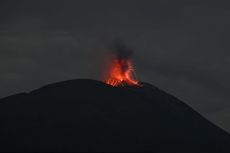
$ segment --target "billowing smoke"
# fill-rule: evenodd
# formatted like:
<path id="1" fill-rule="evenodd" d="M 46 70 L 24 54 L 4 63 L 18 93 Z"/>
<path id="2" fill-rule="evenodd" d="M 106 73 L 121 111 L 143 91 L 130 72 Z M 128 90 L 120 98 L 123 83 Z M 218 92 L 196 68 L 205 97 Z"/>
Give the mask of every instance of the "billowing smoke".
<path id="1" fill-rule="evenodd" d="M 116 40 L 113 45 L 112 48 L 113 53 L 115 57 L 113 58 L 116 58 L 118 60 L 124 60 L 131 59 L 133 55 L 133 50 L 129 48 L 125 45 L 123 41 L 120 40 Z"/>
<path id="2" fill-rule="evenodd" d="M 128 61 L 131 61 L 133 56 L 133 51 L 132 49 L 127 47 L 122 40 L 118 39 L 115 41 L 114 42 L 112 46 L 113 59 L 117 61 L 120 64 L 122 73 L 126 73 L 124 72 L 128 70 L 126 69 L 129 69 L 130 65 L 129 67 Z"/>

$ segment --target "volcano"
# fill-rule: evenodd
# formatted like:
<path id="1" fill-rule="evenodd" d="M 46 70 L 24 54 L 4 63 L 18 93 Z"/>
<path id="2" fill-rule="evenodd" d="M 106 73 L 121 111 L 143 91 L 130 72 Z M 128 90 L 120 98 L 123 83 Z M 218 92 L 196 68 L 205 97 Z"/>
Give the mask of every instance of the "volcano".
<path id="1" fill-rule="evenodd" d="M 78 152 L 82 151 L 91 152 L 144 151 L 149 151 L 159 153 L 230 153 L 230 135 L 204 118 L 190 107 L 175 97 L 167 93 L 148 83 L 142 83 L 142 86 L 135 86 L 127 85 L 120 87 L 115 87 L 99 81 L 83 79 L 77 79 L 51 84 L 28 93 L 22 93 L 4 98 L 0 100 L 0 151 L 48 151 L 53 151 Z"/>

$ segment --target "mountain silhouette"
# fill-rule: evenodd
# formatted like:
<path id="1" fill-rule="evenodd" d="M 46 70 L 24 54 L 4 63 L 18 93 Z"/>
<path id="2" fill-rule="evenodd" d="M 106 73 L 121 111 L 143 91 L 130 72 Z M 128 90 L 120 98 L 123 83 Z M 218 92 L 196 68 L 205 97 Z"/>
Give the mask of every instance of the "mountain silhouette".
<path id="1" fill-rule="evenodd" d="M 62 151 L 71 152 L 75 151 L 80 152 L 84 151 L 101 152 L 134 151 L 140 151 L 144 152 L 149 151 L 157 153 L 230 153 L 230 135 L 204 118 L 190 107 L 175 97 L 167 93 L 148 83 L 143 83 L 142 87 L 132 86 L 114 87 L 98 81 L 86 79 L 77 79 L 51 84 L 28 93 L 22 93 L 4 98 L 0 100 L 0 151 L 37 151 L 53 151 L 51 152 Z"/>

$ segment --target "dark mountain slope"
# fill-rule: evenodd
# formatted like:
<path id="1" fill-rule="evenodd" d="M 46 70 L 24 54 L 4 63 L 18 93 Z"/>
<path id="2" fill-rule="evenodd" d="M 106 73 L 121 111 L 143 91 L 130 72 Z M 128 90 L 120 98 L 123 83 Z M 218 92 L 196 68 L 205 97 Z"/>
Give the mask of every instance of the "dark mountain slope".
<path id="1" fill-rule="evenodd" d="M 168 94 L 149 84 L 145 84 L 141 87 L 126 86 L 124 87 L 113 87 L 98 81 L 81 79 L 83 80 L 73 80 L 49 85 L 28 93 L 17 94 L 0 100 L 0 151 L 150 151 L 159 153 L 164 152 L 187 153 L 191 152 L 196 153 L 230 153 L 230 138 L 229 134 L 212 124 L 201 116 L 191 108 L 176 98 Z"/>

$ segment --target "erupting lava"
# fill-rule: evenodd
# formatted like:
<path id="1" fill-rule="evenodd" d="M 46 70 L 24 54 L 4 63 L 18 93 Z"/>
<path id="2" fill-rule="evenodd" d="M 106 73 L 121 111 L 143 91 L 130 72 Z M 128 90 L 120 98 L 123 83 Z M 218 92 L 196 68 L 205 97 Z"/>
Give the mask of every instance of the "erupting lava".
<path id="1" fill-rule="evenodd" d="M 126 84 L 129 85 L 133 85 L 140 86 L 139 81 L 138 81 L 135 79 L 134 70 L 131 59 L 113 59 L 111 67 L 109 73 L 109 77 L 106 81 L 106 83 L 111 85 L 114 86 L 122 86 Z"/>

